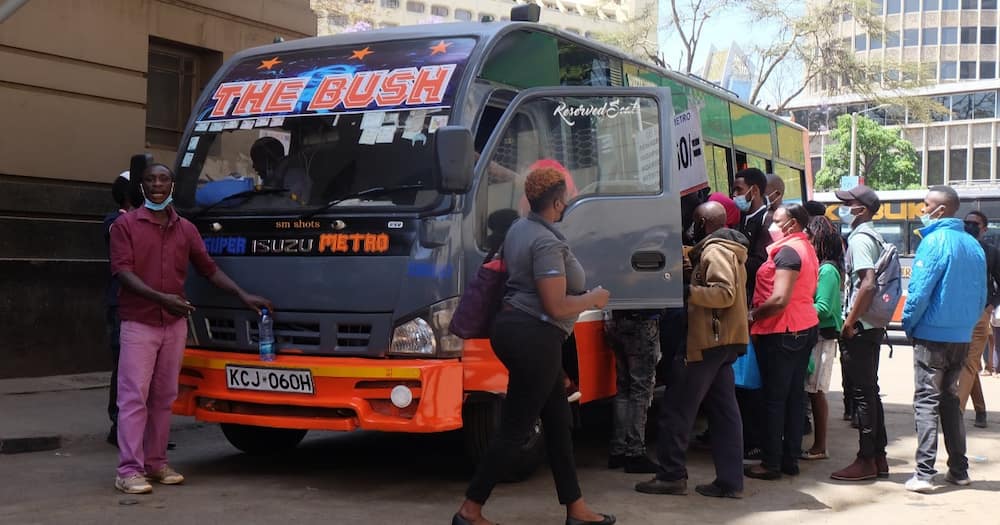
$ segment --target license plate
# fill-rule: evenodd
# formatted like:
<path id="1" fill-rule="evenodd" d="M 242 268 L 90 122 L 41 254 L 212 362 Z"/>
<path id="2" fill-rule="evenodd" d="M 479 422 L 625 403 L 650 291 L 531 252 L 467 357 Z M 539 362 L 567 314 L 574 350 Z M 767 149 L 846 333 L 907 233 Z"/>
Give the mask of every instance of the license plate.
<path id="1" fill-rule="evenodd" d="M 230 389 L 280 392 L 314 394 L 314 384 L 310 370 L 250 367 L 227 365 L 226 369 L 227 386 Z"/>

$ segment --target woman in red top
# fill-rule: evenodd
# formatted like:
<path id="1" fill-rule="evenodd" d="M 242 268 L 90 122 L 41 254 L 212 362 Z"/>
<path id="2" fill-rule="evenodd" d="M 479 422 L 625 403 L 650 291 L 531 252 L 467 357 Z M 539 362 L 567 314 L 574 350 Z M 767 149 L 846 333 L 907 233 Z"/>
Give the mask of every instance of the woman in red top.
<path id="1" fill-rule="evenodd" d="M 769 480 L 779 479 L 782 474 L 797 475 L 803 433 L 805 400 L 804 385 L 810 352 L 818 337 L 818 319 L 813 303 L 818 277 L 818 261 L 814 249 L 805 232 L 810 218 L 808 212 L 800 204 L 788 204 L 774 211 L 771 233 L 774 243 L 767 247 L 768 258 L 758 271 L 749 319 L 761 372 L 765 401 L 765 426 L 762 464 L 745 468 L 747 477 Z"/>

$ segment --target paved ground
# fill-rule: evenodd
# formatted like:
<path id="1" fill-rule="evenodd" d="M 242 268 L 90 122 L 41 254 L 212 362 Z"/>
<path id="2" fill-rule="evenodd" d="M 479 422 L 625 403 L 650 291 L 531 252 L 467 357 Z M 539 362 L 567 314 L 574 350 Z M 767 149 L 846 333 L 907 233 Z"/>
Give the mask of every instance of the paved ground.
<path id="1" fill-rule="evenodd" d="M 0 456 L 0 524 L 71 524 L 148 522 L 208 524 L 301 523 L 448 523 L 461 498 L 468 472 L 462 467 L 457 436 L 314 433 L 293 453 L 269 459 L 241 455 L 227 444 L 217 427 L 177 417 L 173 439 L 179 444 L 170 459 L 190 480 L 182 486 L 156 488 L 153 496 L 125 496 L 112 489 L 115 450 L 103 442 L 105 390 L 99 388 L 104 375 L 84 378 L 0 381 L 0 437 L 55 432 L 65 437 L 61 450 Z M 607 471 L 604 467 L 606 426 L 590 426 L 577 433 L 577 453 L 583 492 L 598 510 L 613 512 L 626 524 L 694 523 L 777 524 L 821 523 L 854 525 L 865 520 L 885 524 L 955 523 L 1000 523 L 994 508 L 1000 485 L 1000 412 L 990 412 L 996 423 L 986 430 L 972 428 L 969 414 L 969 456 L 981 460 L 972 464 L 973 486 L 963 489 L 947 486 L 931 496 L 908 493 L 901 487 L 913 469 L 912 356 L 909 347 L 897 347 L 894 359 L 883 358 L 882 380 L 889 426 L 891 479 L 863 484 L 844 484 L 830 481 L 827 474 L 851 460 L 856 446 L 856 433 L 840 420 L 831 421 L 831 461 L 803 462 L 803 475 L 774 482 L 748 480 L 745 500 L 712 500 L 693 494 L 685 497 L 641 495 L 632 490 L 633 483 L 645 477 Z M 497 487 L 487 514 L 503 523 L 562 523 L 563 513 L 556 503 L 550 475 L 544 468 L 526 482 Z M 712 479 L 711 461 L 706 453 L 691 453 L 691 485 Z M 1000 408 L 1000 379 L 984 378 L 988 402 Z M 838 414 L 840 394 L 829 395 Z M 46 393 L 15 393 L 56 388 Z"/>

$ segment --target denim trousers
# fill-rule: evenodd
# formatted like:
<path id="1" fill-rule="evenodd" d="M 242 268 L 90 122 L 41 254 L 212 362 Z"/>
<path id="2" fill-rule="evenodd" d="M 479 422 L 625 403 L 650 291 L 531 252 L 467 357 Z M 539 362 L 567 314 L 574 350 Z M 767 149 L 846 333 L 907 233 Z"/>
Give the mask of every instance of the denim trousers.
<path id="1" fill-rule="evenodd" d="M 158 326 L 148 325 L 134 321 L 121 321 L 121 349 L 117 379 L 118 431 L 119 460 L 118 475 L 124 477 L 134 474 L 151 474 L 167 464 L 166 453 L 170 429 L 171 407 L 177 396 L 179 376 L 187 333 L 187 319 L 181 318 L 169 324 Z"/>
<path id="2" fill-rule="evenodd" d="M 921 479 L 930 480 L 937 472 L 934 467 L 937 455 L 939 422 L 949 457 L 947 464 L 951 473 L 960 478 L 967 476 L 968 462 L 966 455 L 966 434 L 958 394 L 958 379 L 966 360 L 970 343 L 955 343 L 937 342 L 915 339 L 914 344 L 914 380 L 915 388 L 914 401 L 915 423 L 917 437 L 916 464 L 916 476 Z"/>
<path id="3" fill-rule="evenodd" d="M 644 319 L 635 317 L 614 320 L 611 339 L 616 365 L 616 381 L 617 391 L 614 401 L 613 419 L 614 427 L 610 447 L 610 455 L 641 456 L 645 454 L 645 432 L 647 420 L 647 413 L 652 401 L 657 365 L 660 359 L 659 318 Z"/>
<path id="4" fill-rule="evenodd" d="M 507 392 L 502 402 L 499 428 L 489 445 L 466 491 L 467 498 L 479 504 L 485 504 L 504 470 L 530 436 L 532 428 L 540 417 L 544 428 L 548 459 L 555 481 L 559 502 L 565 505 L 581 498 L 575 464 L 571 431 L 571 412 L 563 380 L 562 345 L 568 335 L 554 325 L 517 310 L 504 310 L 499 313 L 492 328 L 491 342 L 494 352 L 507 369 L 509 375 Z"/>
<path id="5" fill-rule="evenodd" d="M 887 438 L 883 406 L 880 396 L 880 389 L 878 383 L 878 373 L 881 343 L 884 335 L 882 327 L 859 331 L 853 338 L 840 340 L 841 356 L 846 382 L 851 390 L 845 390 L 845 397 L 849 396 L 854 411 L 857 416 L 859 437 L 859 456 L 868 459 L 873 459 L 886 454 Z"/>
<path id="6" fill-rule="evenodd" d="M 765 430 L 763 434 L 763 456 L 762 465 L 769 470 L 776 471 L 784 467 L 788 468 L 797 466 L 801 451 L 801 443 L 804 431 L 805 405 L 806 396 L 804 387 L 811 347 L 818 341 L 818 329 L 814 327 L 800 332 L 759 335 L 755 347 L 761 372 L 765 405 Z"/>
<path id="7" fill-rule="evenodd" d="M 672 366 L 680 371 L 674 376 L 680 379 L 665 389 L 659 416 L 659 429 L 657 452 L 660 466 L 657 475 L 657 479 L 673 481 L 687 478 L 686 455 L 691 432 L 699 407 L 703 407 L 708 416 L 712 453 L 716 474 L 715 484 L 728 490 L 739 491 L 743 489 L 742 460 L 743 456 L 742 423 L 736 398 L 734 374 L 732 366 L 744 345 L 735 345 L 709 349 L 704 352 L 702 361 L 684 363 L 683 358 L 673 360 Z"/>

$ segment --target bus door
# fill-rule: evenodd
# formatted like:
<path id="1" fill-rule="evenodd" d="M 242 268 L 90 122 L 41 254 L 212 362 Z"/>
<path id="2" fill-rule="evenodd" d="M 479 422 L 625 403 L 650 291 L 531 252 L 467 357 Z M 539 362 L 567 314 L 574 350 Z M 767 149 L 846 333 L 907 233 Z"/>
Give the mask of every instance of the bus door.
<path id="1" fill-rule="evenodd" d="M 486 161 L 478 163 L 478 179 L 488 186 L 477 194 L 483 224 L 497 222 L 501 216 L 527 215 L 528 205 L 523 196 L 523 180 L 531 169 L 541 164 L 568 172 L 568 208 L 559 227 L 586 271 L 588 288 L 600 285 L 611 291 L 610 309 L 644 309 L 682 306 L 681 225 L 679 190 L 671 169 L 678 163 L 671 142 L 672 108 L 668 88 L 616 88 L 566 87 L 529 89 L 520 93 L 506 110 L 484 150 Z"/>

